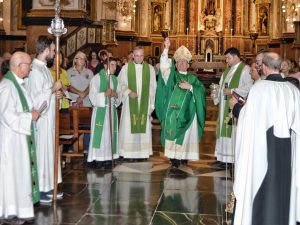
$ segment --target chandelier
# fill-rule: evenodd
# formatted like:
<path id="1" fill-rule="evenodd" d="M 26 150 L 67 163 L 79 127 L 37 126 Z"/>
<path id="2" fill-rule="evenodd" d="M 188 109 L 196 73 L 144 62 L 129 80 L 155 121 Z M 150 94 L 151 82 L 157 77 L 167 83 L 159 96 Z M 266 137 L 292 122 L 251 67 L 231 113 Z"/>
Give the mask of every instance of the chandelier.
<path id="1" fill-rule="evenodd" d="M 300 0 L 282 0 L 282 10 L 285 20 L 286 23 L 289 27 L 294 28 L 294 26 L 293 22 L 296 21 L 300 21 L 300 15 L 299 17 L 300 9 Z"/>
<path id="2" fill-rule="evenodd" d="M 135 15 L 136 9 L 136 4 L 137 0 L 104 0 L 103 3 L 111 10 L 117 10 L 117 11 L 123 18 L 124 22 L 130 22 Z"/>

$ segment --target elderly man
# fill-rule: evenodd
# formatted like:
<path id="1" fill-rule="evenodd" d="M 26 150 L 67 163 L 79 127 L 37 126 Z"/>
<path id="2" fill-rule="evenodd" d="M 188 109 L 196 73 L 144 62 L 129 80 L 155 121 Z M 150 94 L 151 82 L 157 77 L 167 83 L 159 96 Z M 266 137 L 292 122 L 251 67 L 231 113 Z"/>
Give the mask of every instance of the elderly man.
<path id="1" fill-rule="evenodd" d="M 212 166 L 220 168 L 225 168 L 227 163 L 234 163 L 234 152 L 232 142 L 235 140 L 232 140 L 232 125 L 228 123 L 227 118 L 229 114 L 229 99 L 233 92 L 235 92 L 242 97 L 246 98 L 251 87 L 253 82 L 249 72 L 250 68 L 241 61 L 239 51 L 235 48 L 229 48 L 224 52 L 226 63 L 227 61 L 228 66 L 222 75 L 219 85 L 219 92 L 216 98 L 213 98 L 214 104 L 219 104 L 219 112 L 217 124 L 217 130 L 216 134 L 217 138 L 216 143 L 215 152 L 218 161 Z"/>
<path id="2" fill-rule="evenodd" d="M 288 82 L 282 78 L 279 72 L 281 64 L 281 60 L 278 53 L 264 53 L 262 61 L 262 70 L 267 79 L 256 82 L 250 91 L 245 105 L 241 111 L 237 128 L 236 147 L 236 159 L 234 191 L 236 198 L 236 205 L 233 225 L 264 224 L 276 224 L 295 225 L 296 221 L 300 222 L 300 204 L 299 200 L 300 188 L 300 108 L 300 92 L 292 83 Z"/>
<path id="3" fill-rule="evenodd" d="M 161 74 L 159 74 L 155 105 L 156 109 L 156 113 L 160 121 L 162 129 L 161 134 L 161 142 L 165 149 L 165 156 L 170 157 L 173 167 L 178 167 L 181 163 L 186 165 L 188 160 L 199 160 L 199 141 L 202 135 L 205 122 L 205 112 L 206 108 L 205 95 L 205 89 L 202 83 L 194 76 L 187 72 L 192 55 L 186 47 L 182 46 L 175 51 L 174 58 L 176 62 L 177 73 L 171 59 L 168 59 L 168 52 L 170 45 L 169 37 L 165 39 L 165 48 L 161 56 L 160 65 Z"/>
<path id="4" fill-rule="evenodd" d="M 43 103 L 47 102 L 47 108 L 36 123 L 36 138 L 37 156 L 39 179 L 39 183 L 41 194 L 40 203 L 50 203 L 52 200 L 52 194 L 51 192 L 54 188 L 54 153 L 55 131 L 55 95 L 58 90 L 61 89 L 61 85 L 60 81 L 54 82 L 51 74 L 47 66 L 47 61 L 53 60 L 55 53 L 55 46 L 53 40 L 49 37 L 43 35 L 38 37 L 36 44 L 37 57 L 33 60 L 32 69 L 29 75 L 28 84 L 28 91 L 33 103 L 34 108 L 40 108 Z M 58 183 L 61 183 L 61 170 L 59 162 L 58 171 Z M 62 194 L 60 191 L 57 197 L 62 199 Z"/>
<path id="5" fill-rule="evenodd" d="M 40 112 L 32 109 L 32 102 L 24 86 L 24 79 L 28 74 L 31 68 L 31 58 L 27 53 L 21 52 L 17 52 L 12 55 L 10 62 L 10 71 L 6 73 L 5 77 L 0 84 L 0 138 L 1 142 L 0 147 L 0 218 L 9 219 L 9 221 L 4 221 L 10 224 L 21 224 L 34 218 L 34 213 L 33 204 L 39 201 L 39 188 L 36 159 L 34 133 L 32 121 L 36 121 L 40 117 Z"/>
<path id="6" fill-rule="evenodd" d="M 119 98 L 123 104 L 120 121 L 119 136 L 119 154 L 125 158 L 134 159 L 145 159 L 152 155 L 152 137 L 151 114 L 154 109 L 154 105 L 156 88 L 156 78 L 155 71 L 152 65 L 150 65 L 144 61 L 144 48 L 138 46 L 133 49 L 134 61 L 124 65 L 120 72 L 118 79 L 120 89 L 119 94 Z"/>

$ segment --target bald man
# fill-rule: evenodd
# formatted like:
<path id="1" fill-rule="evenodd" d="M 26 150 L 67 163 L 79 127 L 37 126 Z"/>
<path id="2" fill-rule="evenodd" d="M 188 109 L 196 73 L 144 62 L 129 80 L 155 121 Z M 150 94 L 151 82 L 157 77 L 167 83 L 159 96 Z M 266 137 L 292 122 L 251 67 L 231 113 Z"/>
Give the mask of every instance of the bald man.
<path id="1" fill-rule="evenodd" d="M 34 219 L 34 213 L 33 204 L 39 201 L 39 192 L 36 162 L 35 142 L 34 137 L 32 121 L 36 121 L 41 114 L 36 110 L 32 109 L 32 102 L 24 86 L 24 78 L 27 77 L 31 68 L 31 58 L 27 53 L 21 52 L 17 52 L 12 55 L 10 62 L 10 71 L 7 72 L 0 84 L 0 141 L 1 139 L 0 148 L 0 218 L 4 218 L 8 223 L 21 224 L 26 221 Z"/>
<path id="2" fill-rule="evenodd" d="M 263 54 L 261 69 L 266 78 L 255 82 L 249 93 L 246 104 L 242 109 L 239 115 L 239 120 L 237 128 L 236 147 L 235 151 L 236 159 L 234 191 L 236 198 L 236 205 L 233 225 L 260 224 L 271 225 L 276 224 L 293 225 L 300 221 L 300 154 L 300 93 L 296 86 L 282 78 L 280 73 L 281 59 L 277 53 L 271 52 Z"/>

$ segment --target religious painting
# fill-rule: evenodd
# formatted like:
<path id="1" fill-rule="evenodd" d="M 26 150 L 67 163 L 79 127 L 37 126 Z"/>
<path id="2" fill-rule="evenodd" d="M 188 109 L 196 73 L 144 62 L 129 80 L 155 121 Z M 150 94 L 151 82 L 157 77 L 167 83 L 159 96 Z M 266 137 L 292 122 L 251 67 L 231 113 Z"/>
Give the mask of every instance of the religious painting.
<path id="1" fill-rule="evenodd" d="M 164 8 L 163 4 L 159 3 L 152 3 L 152 33 L 156 33 L 160 34 L 161 30 L 165 28 L 163 26 L 164 12 Z"/>
<path id="2" fill-rule="evenodd" d="M 258 6 L 257 4 L 256 13 L 257 11 L 256 15 L 257 15 L 256 27 L 258 27 L 259 36 L 260 35 L 269 35 L 269 31 L 270 15 L 269 4 L 259 4 Z"/>
<path id="3" fill-rule="evenodd" d="M 17 5 L 18 3 L 18 7 L 17 22 L 17 28 L 21 30 L 22 30 L 26 29 L 25 22 L 26 14 L 31 10 L 32 6 L 32 1 L 22 0 L 18 0 Z"/>
<path id="4" fill-rule="evenodd" d="M 152 47 L 153 50 L 152 55 L 156 57 L 160 57 L 161 53 L 161 43 L 153 43 L 152 45 L 153 49 Z"/>

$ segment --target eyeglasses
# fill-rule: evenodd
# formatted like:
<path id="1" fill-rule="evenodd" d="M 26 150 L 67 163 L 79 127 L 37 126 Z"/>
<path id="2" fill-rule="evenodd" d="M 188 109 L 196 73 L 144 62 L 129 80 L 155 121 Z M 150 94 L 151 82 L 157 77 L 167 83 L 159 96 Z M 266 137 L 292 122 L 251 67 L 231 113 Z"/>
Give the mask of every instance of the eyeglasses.
<path id="1" fill-rule="evenodd" d="M 23 63 L 19 63 L 19 66 L 23 64 L 30 66 L 31 66 L 32 63 L 31 63 L 21 62 Z"/>

